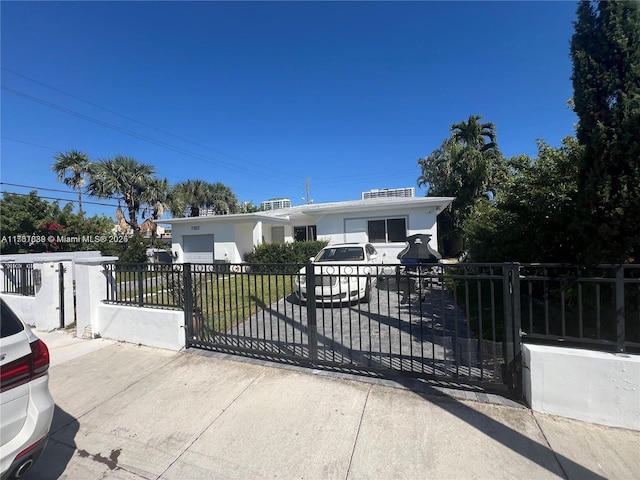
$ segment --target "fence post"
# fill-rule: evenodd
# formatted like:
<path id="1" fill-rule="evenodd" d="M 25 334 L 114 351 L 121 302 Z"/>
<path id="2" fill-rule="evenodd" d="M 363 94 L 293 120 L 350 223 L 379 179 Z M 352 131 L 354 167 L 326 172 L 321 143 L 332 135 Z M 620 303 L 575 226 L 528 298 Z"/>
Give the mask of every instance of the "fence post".
<path id="1" fill-rule="evenodd" d="M 308 327 L 309 356 L 311 361 L 314 362 L 318 360 L 317 347 L 317 326 L 316 309 L 315 286 L 315 270 L 312 262 L 308 261 L 305 268 L 306 284 L 307 302 L 306 307 L 307 311 Z"/>
<path id="2" fill-rule="evenodd" d="M 22 295 L 28 295 L 28 284 L 27 265 L 26 263 L 22 263 L 21 265 L 20 263 L 20 274 L 19 289 L 19 293 Z"/>
<path id="3" fill-rule="evenodd" d="M 144 273 L 143 268 L 145 268 L 146 264 L 143 265 L 139 264 L 137 266 L 137 276 L 138 304 L 139 308 L 144 306 L 144 292 L 143 275 Z"/>
<path id="4" fill-rule="evenodd" d="M 503 353 L 504 353 L 505 363 L 503 374 L 505 382 L 514 393 L 519 396 L 522 394 L 521 367 L 521 337 L 520 333 L 521 325 L 520 298 L 519 264 L 503 263 L 503 306 L 504 328 Z"/>
<path id="5" fill-rule="evenodd" d="M 625 308 L 624 275 L 624 266 L 619 264 L 616 268 L 615 297 L 616 321 L 616 352 L 625 352 Z"/>
<path id="6" fill-rule="evenodd" d="M 65 325 L 65 300 L 64 279 L 65 269 L 64 265 L 61 261 L 58 265 L 58 281 L 59 285 L 58 289 L 59 295 L 59 327 L 64 329 Z"/>
<path id="7" fill-rule="evenodd" d="M 513 334 L 512 332 L 513 349 L 512 384 L 517 396 L 521 397 L 523 393 L 522 374 L 522 352 L 521 305 L 520 282 L 520 263 L 512 263 L 511 268 L 512 296 L 513 314 Z"/>
<path id="8" fill-rule="evenodd" d="M 503 376 L 505 383 L 511 386 L 510 369 L 514 356 L 513 343 L 510 341 L 513 337 L 513 315 L 511 299 L 512 287 L 510 278 L 511 274 L 510 263 L 503 263 L 502 267 L 503 281 L 503 318 L 504 322 L 503 327 L 503 353 L 505 361 Z"/>
<path id="9" fill-rule="evenodd" d="M 191 273 L 191 264 L 186 262 L 183 266 L 183 278 L 184 298 L 184 302 L 185 330 L 186 339 L 185 346 L 188 348 L 191 344 L 194 337 L 193 324 L 193 315 L 194 311 L 193 306 L 192 278 Z"/>

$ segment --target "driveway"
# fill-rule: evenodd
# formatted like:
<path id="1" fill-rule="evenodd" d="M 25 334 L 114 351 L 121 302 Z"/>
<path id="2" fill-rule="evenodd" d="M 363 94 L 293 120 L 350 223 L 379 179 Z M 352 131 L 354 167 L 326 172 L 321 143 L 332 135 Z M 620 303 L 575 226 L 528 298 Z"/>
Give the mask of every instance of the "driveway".
<path id="1" fill-rule="evenodd" d="M 503 364 L 502 343 L 476 339 L 463 312 L 455 303 L 453 297 L 440 283 L 434 282 L 424 291 L 422 297 L 416 293 L 406 277 L 398 283 L 394 276 L 389 276 L 373 289 L 371 301 L 367 303 L 335 304 L 318 304 L 315 312 L 316 318 L 317 354 L 319 360 L 348 366 L 356 366 L 459 378 L 500 384 Z M 205 334 L 200 337 L 215 343 L 253 349 L 295 357 L 309 358 L 309 323 L 307 306 L 301 304 L 294 294 L 273 304 L 266 306 L 247 320 L 223 332 Z"/>

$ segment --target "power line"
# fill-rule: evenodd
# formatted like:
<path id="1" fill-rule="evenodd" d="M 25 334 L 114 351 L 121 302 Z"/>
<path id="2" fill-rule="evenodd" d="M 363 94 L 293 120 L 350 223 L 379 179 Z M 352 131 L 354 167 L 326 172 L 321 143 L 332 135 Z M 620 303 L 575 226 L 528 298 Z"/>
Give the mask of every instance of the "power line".
<path id="1" fill-rule="evenodd" d="M 64 198 L 45 196 L 38 195 L 38 198 L 50 200 L 63 201 L 70 203 L 78 203 L 78 199 L 74 200 Z M 86 204 L 111 207 L 118 208 L 120 205 L 112 204 L 108 204 L 99 202 L 85 201 L 83 199 L 83 205 Z M 22 196 L 27 197 L 31 195 L 29 194 L 20 193 L 14 192 L 8 192 L 2 190 L 0 193 L 4 195 L 4 194 L 8 194 Z"/>
<path id="2" fill-rule="evenodd" d="M 2 89 L 26 99 L 63 112 L 133 137 L 137 139 L 151 143 L 183 155 L 191 157 L 214 165 L 218 164 L 232 170 L 240 171 L 246 175 L 253 175 L 262 176 L 244 168 L 188 150 L 98 119 L 48 101 L 2 85 Z M 110 113 L 153 129 L 162 133 L 226 156 L 260 168 L 266 168 L 261 165 L 253 163 L 241 158 L 176 135 L 147 123 L 117 112 L 27 76 L 4 67 L 0 67 L 5 71 L 33 82 Z M 354 180 L 347 177 L 340 180 L 335 179 L 317 180 L 317 184 L 327 187 L 347 185 L 352 185 Z M 359 183 L 379 180 L 388 180 L 392 178 L 403 178 L 403 174 L 390 175 L 387 174 L 369 177 L 358 176 Z M 19 142 L 53 150 L 53 148 L 14 139 L 9 139 Z M 289 182 L 283 181 L 277 176 L 271 176 L 272 180 L 278 183 L 289 185 Z M 266 169 L 272 174 L 277 171 L 270 167 Z M 286 178 L 290 174 L 282 174 Z"/>
<path id="3" fill-rule="evenodd" d="M 0 67 L 2 69 L 14 75 L 21 77 L 55 91 L 63 94 L 87 104 L 120 117 L 134 122 L 152 129 L 172 137 L 212 151 L 222 155 L 248 163 L 254 163 L 239 157 L 216 149 L 180 136 L 174 134 L 145 122 L 117 112 L 108 108 L 95 103 L 77 96 L 53 86 L 32 78 L 26 75 L 9 69 L 5 67 Z M 253 165 L 260 166 L 258 164 Z"/>
<path id="4" fill-rule="evenodd" d="M 3 86 L 4 90 L 29 100 L 111 129 L 170 150 L 214 165 L 217 163 L 232 170 L 240 171 L 245 174 L 261 176 L 244 168 L 185 149 L 162 141 L 109 123 L 25 93 Z M 5 71 L 65 95 L 102 110 L 139 124 L 153 129 L 164 134 L 201 147 L 225 156 L 239 160 L 247 164 L 266 169 L 261 165 L 221 151 L 177 135 L 126 115 L 120 113 L 95 103 L 23 74 L 4 67 L 0 67 Z M 327 187 L 353 184 L 353 180 L 345 177 L 341 180 L 332 179 L 328 180 L 318 180 L 317 184 Z M 379 180 L 388 180 L 392 178 L 402 178 L 403 174 L 391 175 L 386 174 L 378 176 L 370 177 L 357 176 L 360 182 L 369 182 Z M 276 182 L 289 185 L 289 182 L 282 181 L 278 176 L 269 176 Z M 270 166 L 267 170 L 272 174 L 278 172 Z M 280 172 L 285 178 L 289 177 L 289 173 Z M 44 148 L 51 148 L 39 145 L 31 144 Z M 31 143 L 22 141 L 25 145 Z"/>
<path id="5" fill-rule="evenodd" d="M 63 149 L 58 149 L 51 147 L 41 145 L 29 142 L 7 137 L 3 135 L 3 136 L 0 137 L 3 139 L 12 141 L 38 147 L 55 151 L 60 151 Z"/>
<path id="6" fill-rule="evenodd" d="M 214 159 L 161 141 L 108 123 L 103 121 L 33 96 L 26 93 L 3 86 L 2 89 L 27 99 L 64 112 L 134 137 L 195 158 L 212 163 L 212 160 L 230 169 L 235 169 L 247 173 L 251 173 L 246 170 L 224 161 Z M 205 145 L 171 133 L 147 123 L 119 113 L 107 108 L 76 96 L 52 86 L 1 66 L 3 70 L 31 81 L 110 113 L 153 129 L 162 133 L 181 140 L 217 153 L 266 170 L 270 173 L 276 172 L 288 177 L 289 173 L 279 172 L 271 168 L 266 169 L 263 165 L 249 161 L 240 157 L 223 152 Z"/>
<path id="7" fill-rule="evenodd" d="M 27 185 L 4 182 L 0 181 L 0 185 L 5 185 L 23 188 L 28 188 L 37 190 L 41 190 L 57 192 L 66 193 L 73 193 L 66 190 L 54 189 L 50 188 L 33 186 Z M 113 197 L 108 197 L 114 199 L 116 199 Z M 81 193 L 87 193 L 85 192 L 87 191 L 83 192 Z"/>

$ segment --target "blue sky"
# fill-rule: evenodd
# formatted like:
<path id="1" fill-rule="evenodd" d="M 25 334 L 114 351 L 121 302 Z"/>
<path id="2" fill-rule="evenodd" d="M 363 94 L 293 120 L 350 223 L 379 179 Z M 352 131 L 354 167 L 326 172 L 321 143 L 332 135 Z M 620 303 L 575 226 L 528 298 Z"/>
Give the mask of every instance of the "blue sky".
<path id="1" fill-rule="evenodd" d="M 569 44 L 575 18 L 576 2 L 5 2 L 1 2 L 1 154 L 0 175 L 2 191 L 24 193 L 32 189 L 9 184 L 68 190 L 51 171 L 54 153 L 74 149 L 86 152 L 95 160 L 124 155 L 155 166 L 158 175 L 174 183 L 192 178 L 225 183 L 243 201 L 259 202 L 275 197 L 289 197 L 294 205 L 305 203 L 305 178 L 309 179 L 310 197 L 315 203 L 359 199 L 362 192 L 376 188 L 416 187 L 416 195 L 423 196 L 426 190 L 417 188 L 418 160 L 437 148 L 449 134 L 449 126 L 475 113 L 496 124 L 499 146 L 506 156 L 524 153 L 535 156 L 538 137 L 555 146 L 573 131 L 577 116 L 564 105 L 572 95 Z M 88 212 L 113 215 L 115 208 L 85 205 Z M 75 194 L 40 190 L 40 195 L 76 199 Z"/>

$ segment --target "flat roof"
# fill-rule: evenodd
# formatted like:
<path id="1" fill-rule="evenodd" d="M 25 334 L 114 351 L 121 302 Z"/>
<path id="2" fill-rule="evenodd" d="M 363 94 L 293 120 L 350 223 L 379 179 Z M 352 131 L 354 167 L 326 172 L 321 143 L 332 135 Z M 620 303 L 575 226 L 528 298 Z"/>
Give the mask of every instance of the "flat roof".
<path id="1" fill-rule="evenodd" d="M 175 218 L 160 221 L 157 223 L 182 223 L 208 221 L 214 220 L 219 221 L 227 220 L 228 221 L 241 219 L 250 220 L 278 220 L 287 221 L 291 216 L 310 215 L 356 211 L 367 211 L 398 207 L 412 208 L 421 207 L 436 207 L 440 212 L 453 201 L 454 197 L 384 197 L 378 198 L 363 199 L 339 202 L 309 204 L 259 212 L 221 215 Z"/>

